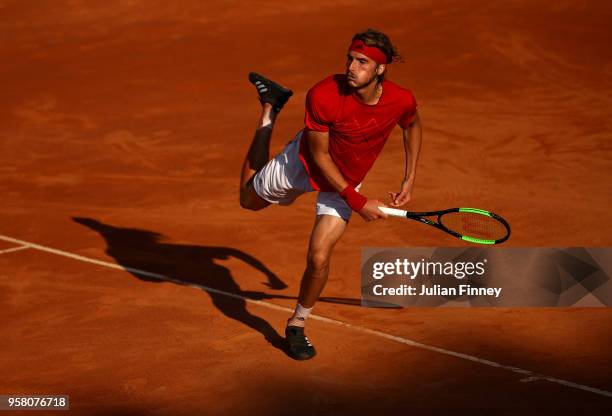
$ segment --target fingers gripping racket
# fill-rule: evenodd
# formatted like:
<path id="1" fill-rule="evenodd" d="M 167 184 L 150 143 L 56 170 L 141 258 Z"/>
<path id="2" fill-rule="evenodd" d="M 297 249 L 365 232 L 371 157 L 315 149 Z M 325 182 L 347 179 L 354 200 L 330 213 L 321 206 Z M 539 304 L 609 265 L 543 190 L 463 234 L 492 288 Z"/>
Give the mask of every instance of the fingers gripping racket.
<path id="1" fill-rule="evenodd" d="M 469 242 L 483 244 L 498 244 L 502 243 L 508 239 L 510 235 L 510 227 L 507 221 L 498 215 L 481 209 L 471 208 L 452 208 L 440 211 L 424 212 L 410 212 L 403 210 L 385 207 L 379 207 L 380 210 L 390 216 L 412 219 L 427 224 L 456 237 Z M 437 217 L 433 220 L 424 217 Z"/>

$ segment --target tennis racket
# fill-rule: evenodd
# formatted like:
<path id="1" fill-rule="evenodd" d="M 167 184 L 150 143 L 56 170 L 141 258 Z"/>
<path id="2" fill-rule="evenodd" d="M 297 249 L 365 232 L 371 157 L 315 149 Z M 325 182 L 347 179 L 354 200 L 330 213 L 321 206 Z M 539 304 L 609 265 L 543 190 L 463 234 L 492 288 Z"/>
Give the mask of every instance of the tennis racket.
<path id="1" fill-rule="evenodd" d="M 508 239 L 510 235 L 510 227 L 507 221 L 497 214 L 485 210 L 474 208 L 452 208 L 440 211 L 424 212 L 410 212 L 403 210 L 385 207 L 379 207 L 380 210 L 390 216 L 412 219 L 427 224 L 456 237 L 469 242 L 481 244 L 498 244 L 502 243 Z M 434 221 L 424 217 L 435 217 Z"/>

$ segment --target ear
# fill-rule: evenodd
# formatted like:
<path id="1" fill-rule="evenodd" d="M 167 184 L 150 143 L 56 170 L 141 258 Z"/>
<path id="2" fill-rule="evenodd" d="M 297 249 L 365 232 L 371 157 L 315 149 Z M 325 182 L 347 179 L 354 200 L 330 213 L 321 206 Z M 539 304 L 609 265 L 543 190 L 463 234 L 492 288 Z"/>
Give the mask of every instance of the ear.
<path id="1" fill-rule="evenodd" d="M 384 73 L 386 68 L 386 64 L 379 64 L 377 67 L 376 71 L 379 76 L 383 74 Z"/>

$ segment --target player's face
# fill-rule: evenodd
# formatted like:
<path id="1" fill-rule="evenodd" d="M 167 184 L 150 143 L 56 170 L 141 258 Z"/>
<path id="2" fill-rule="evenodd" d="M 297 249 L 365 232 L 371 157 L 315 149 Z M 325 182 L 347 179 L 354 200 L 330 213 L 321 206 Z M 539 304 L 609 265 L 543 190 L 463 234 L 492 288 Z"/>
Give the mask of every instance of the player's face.
<path id="1" fill-rule="evenodd" d="M 375 80 L 377 75 L 378 64 L 370 58 L 358 52 L 350 51 L 347 56 L 346 71 L 348 85 L 354 88 L 361 88 L 369 84 Z"/>

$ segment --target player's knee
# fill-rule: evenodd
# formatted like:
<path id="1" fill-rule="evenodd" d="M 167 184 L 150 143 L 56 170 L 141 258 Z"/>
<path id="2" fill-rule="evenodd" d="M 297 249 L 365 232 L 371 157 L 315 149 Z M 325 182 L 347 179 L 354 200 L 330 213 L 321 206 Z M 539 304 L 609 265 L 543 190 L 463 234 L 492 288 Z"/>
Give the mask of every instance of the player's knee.
<path id="1" fill-rule="evenodd" d="M 240 202 L 240 204 L 242 208 L 250 210 L 255 211 L 262 209 L 262 207 L 260 207 L 256 206 L 253 202 L 247 199 L 242 199 L 241 197 Z"/>
<path id="2" fill-rule="evenodd" d="M 240 196 L 240 206 L 245 209 L 253 210 L 253 205 L 249 198 L 246 196 L 244 194 L 241 189 Z"/>
<path id="3" fill-rule="evenodd" d="M 240 192 L 240 206 L 245 209 L 254 210 L 255 210 L 255 205 L 251 196 L 250 193 L 246 187 L 241 187 Z"/>
<path id="4" fill-rule="evenodd" d="M 324 249 L 319 249 L 315 248 L 310 250 L 308 256 L 308 264 L 309 268 L 319 271 L 325 270 L 329 267 L 330 259 L 330 254 L 328 250 Z"/>
<path id="5" fill-rule="evenodd" d="M 253 192 L 248 189 L 241 188 L 240 193 L 240 204 L 242 208 L 254 211 L 260 210 L 264 208 L 269 204 L 261 200 L 253 195 Z"/>

